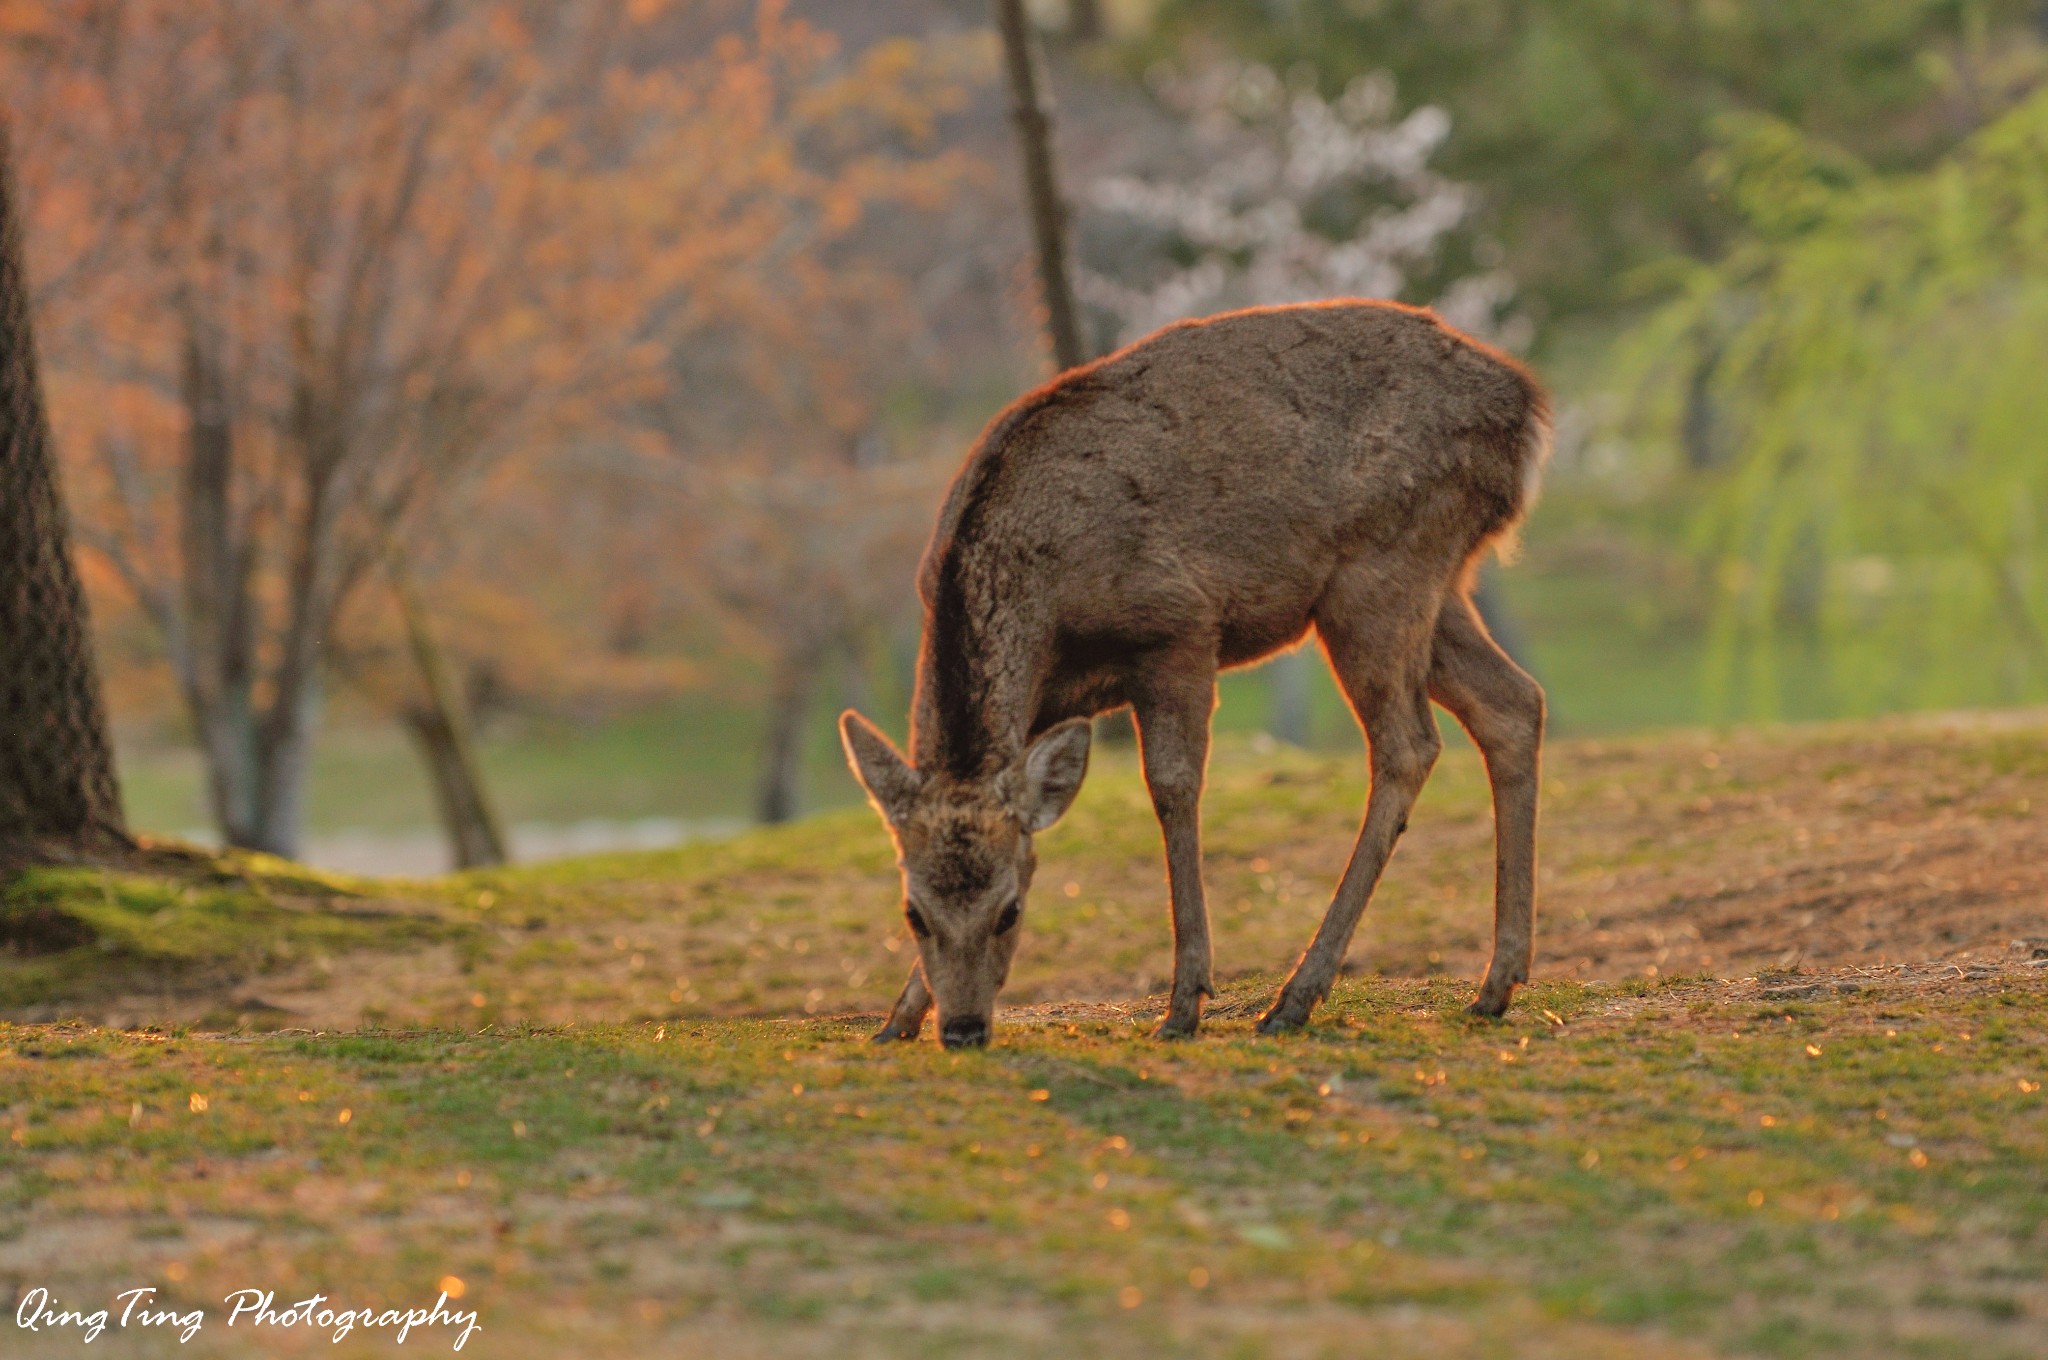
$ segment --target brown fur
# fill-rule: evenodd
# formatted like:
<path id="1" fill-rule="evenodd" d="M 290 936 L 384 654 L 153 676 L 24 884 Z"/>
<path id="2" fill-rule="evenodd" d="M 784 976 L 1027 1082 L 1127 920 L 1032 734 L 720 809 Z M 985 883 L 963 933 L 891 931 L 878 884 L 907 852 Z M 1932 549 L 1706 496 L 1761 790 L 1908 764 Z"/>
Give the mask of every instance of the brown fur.
<path id="1" fill-rule="evenodd" d="M 1533 914 L 1535 791 L 1543 709 L 1542 691 L 1493 644 L 1466 597 L 1475 560 L 1525 512 L 1549 432 L 1544 394 L 1524 368 L 1419 310 L 1381 303 L 1339 302 L 1249 310 L 1172 326 L 1024 397 L 991 422 L 951 488 L 919 577 L 927 617 L 908 761 L 854 713 L 843 719 L 850 760 L 896 837 L 908 898 L 929 929 L 919 937 L 920 961 L 880 1038 L 914 1036 L 935 998 L 947 1042 L 982 1042 L 1019 931 L 996 929 L 1029 885 L 1032 835 L 1063 812 L 1085 770 L 1087 717 L 1128 703 L 1139 727 L 1145 776 L 1165 835 L 1175 934 L 1175 983 L 1162 1034 L 1192 1034 L 1210 984 L 1208 925 L 1201 884 L 1198 815 L 1217 670 L 1256 661 L 1316 631 L 1370 743 L 1374 785 L 1357 845 L 1326 919 L 1261 1028 L 1297 1027 L 1333 982 L 1352 932 L 1438 750 L 1431 697 L 1462 721 L 1488 759 L 1497 819 L 1496 954 L 1474 1009 L 1497 1015 L 1528 970 Z"/>

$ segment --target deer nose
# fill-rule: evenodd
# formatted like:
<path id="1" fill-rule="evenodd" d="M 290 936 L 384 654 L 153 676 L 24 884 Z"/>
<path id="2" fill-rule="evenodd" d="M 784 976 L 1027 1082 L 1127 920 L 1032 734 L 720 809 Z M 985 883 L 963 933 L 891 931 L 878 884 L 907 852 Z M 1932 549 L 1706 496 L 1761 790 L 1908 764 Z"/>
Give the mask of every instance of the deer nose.
<path id="1" fill-rule="evenodd" d="M 948 1020 L 943 1024 L 940 1035 L 943 1046 L 948 1049 L 967 1047 L 983 1047 L 988 1043 L 990 1032 L 987 1020 L 977 1017 L 957 1017 Z"/>

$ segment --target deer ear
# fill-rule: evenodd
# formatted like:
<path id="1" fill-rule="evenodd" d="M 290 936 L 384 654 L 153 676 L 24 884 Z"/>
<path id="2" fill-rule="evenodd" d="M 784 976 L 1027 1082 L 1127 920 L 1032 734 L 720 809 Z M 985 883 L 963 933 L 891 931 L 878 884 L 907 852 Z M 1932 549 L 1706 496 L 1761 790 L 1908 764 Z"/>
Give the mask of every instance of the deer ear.
<path id="1" fill-rule="evenodd" d="M 871 802 L 887 823 L 897 825 L 908 811 L 922 783 L 922 778 L 880 730 L 854 710 L 847 710 L 841 716 L 840 731 L 851 769 L 868 794 Z"/>
<path id="2" fill-rule="evenodd" d="M 1092 728 L 1087 718 L 1072 718 L 1053 727 L 1038 738 L 1026 752 L 1016 810 L 1025 831 L 1035 833 L 1049 828 L 1065 813 L 1077 794 L 1087 770 Z"/>

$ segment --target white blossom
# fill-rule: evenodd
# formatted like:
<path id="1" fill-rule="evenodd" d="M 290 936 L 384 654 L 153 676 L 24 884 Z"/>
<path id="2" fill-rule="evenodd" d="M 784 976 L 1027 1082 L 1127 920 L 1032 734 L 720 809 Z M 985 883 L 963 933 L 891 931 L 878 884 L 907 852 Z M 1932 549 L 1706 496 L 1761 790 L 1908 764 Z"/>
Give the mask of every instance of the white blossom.
<path id="1" fill-rule="evenodd" d="M 1455 233 L 1470 231 L 1478 199 L 1473 190 L 1434 171 L 1429 163 L 1450 133 L 1450 117 L 1437 106 L 1424 105 L 1397 119 L 1393 80 L 1382 72 L 1356 79 L 1334 102 L 1257 64 L 1221 62 L 1155 75 L 1153 85 L 1162 103 L 1181 117 L 1197 172 L 1173 179 L 1109 176 L 1088 186 L 1083 201 L 1098 232 L 1143 237 L 1146 249 L 1101 250 L 1077 279 L 1082 300 L 1112 318 L 1121 342 L 1178 319 L 1233 307 L 1348 297 L 1396 298 L 1438 269 L 1442 248 Z M 1511 314 L 1514 281 L 1497 268 L 1450 282 L 1433 303 L 1452 324 L 1512 345 L 1526 340 L 1527 322 Z"/>

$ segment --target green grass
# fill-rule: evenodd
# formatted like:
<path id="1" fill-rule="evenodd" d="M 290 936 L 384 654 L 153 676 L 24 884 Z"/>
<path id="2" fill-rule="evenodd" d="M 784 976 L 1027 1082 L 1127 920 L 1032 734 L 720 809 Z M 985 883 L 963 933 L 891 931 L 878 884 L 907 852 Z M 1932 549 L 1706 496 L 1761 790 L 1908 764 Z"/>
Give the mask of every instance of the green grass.
<path id="1" fill-rule="evenodd" d="M 458 938 L 466 927 L 426 904 L 366 900 L 348 881 L 263 856 L 209 857 L 172 851 L 154 872 L 112 872 L 82 868 L 35 868 L 0 884 L 0 1009 L 14 1010 L 80 1002 L 125 990 L 208 993 L 220 983 L 354 951 L 403 949 L 423 942 Z"/>
<path id="2" fill-rule="evenodd" d="M 1546 905 L 1538 977 L 1499 1023 L 1463 1014 L 1483 953 L 1489 866 L 1484 778 L 1470 750 L 1447 751 L 1334 994 L 1305 1034 L 1269 1040 L 1251 1030 L 1340 869 L 1364 790 L 1359 760 L 1220 742 L 1206 815 L 1221 994 L 1195 1041 L 1150 1041 L 1167 956 L 1156 833 L 1128 751 L 1104 754 L 1070 818 L 1049 836 L 996 1046 L 981 1054 L 864 1042 L 906 964 L 888 844 L 860 807 L 720 843 L 393 886 L 310 875 L 270 860 L 172 857 L 160 871 L 39 870 L 0 895 L 0 1013 L 86 1017 L 73 1023 L 0 1023 L 0 1278 L 93 1308 L 140 1284 L 210 1319 L 191 1345 L 131 1330 L 94 1343 L 115 1356 L 293 1354 L 328 1343 L 226 1329 L 223 1295 L 251 1285 L 352 1306 L 426 1306 L 453 1276 L 486 1329 L 463 1352 L 500 1356 L 1513 1356 L 2033 1357 L 2048 1349 L 2048 971 L 2006 960 L 2005 941 L 2038 923 L 2039 800 L 2048 799 L 2041 717 L 1557 743 L 1546 770 Z M 1903 933 L 1881 947 L 1954 964 L 1798 973 L 1765 969 L 1788 941 L 1840 963 L 1868 957 L 1801 931 L 1836 898 L 1865 914 L 1890 899 L 1954 935 L 1937 947 Z M 13 1331 L 6 1355 L 75 1355 L 78 1336 Z M 1678 921 L 1701 926 L 1714 966 L 1668 957 Z M 386 1354 L 389 1337 L 355 1337 L 343 1353 Z"/>
<path id="3" fill-rule="evenodd" d="M 1862 994 L 1775 1012 L 1692 983 L 1627 998 L 1600 986 L 1540 985 L 1503 1024 L 1467 1020 L 1459 985 L 1347 982 L 1308 1035 L 1272 1041 L 1225 1020 L 1198 1042 L 1162 1047 L 1127 1020 L 1017 1025 L 987 1054 L 866 1045 L 861 1027 L 831 1020 L 220 1038 L 22 1027 L 0 1028 L 0 1092 L 13 1124 L 0 1152 L 0 1257 L 74 1300 L 148 1280 L 189 1308 L 248 1284 L 383 1305 L 431 1300 L 443 1276 L 463 1279 L 493 1355 L 628 1355 L 729 1344 L 759 1354 L 1145 1354 L 1173 1344 L 1205 1356 L 1340 1352 L 1367 1334 L 1388 1355 L 2033 1355 L 2044 1336 L 2038 1285 L 2048 1267 L 2048 1122 L 2041 1103 L 2042 987 L 1962 996 Z M 216 1331 L 201 1354 L 266 1350 Z M 103 1243 L 91 1260 L 64 1251 L 84 1236 Z"/>

